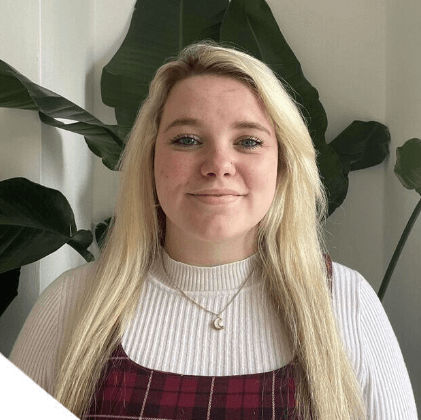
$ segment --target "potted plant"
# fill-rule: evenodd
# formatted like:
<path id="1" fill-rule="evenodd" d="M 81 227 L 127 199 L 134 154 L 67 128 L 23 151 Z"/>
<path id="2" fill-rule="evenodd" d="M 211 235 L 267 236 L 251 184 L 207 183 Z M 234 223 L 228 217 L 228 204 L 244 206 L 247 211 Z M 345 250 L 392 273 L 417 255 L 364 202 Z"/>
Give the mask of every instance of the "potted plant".
<path id="1" fill-rule="evenodd" d="M 179 2 L 167 2 L 163 0 L 143 0 L 136 3 L 128 33 L 119 50 L 102 71 L 101 92 L 104 103 L 115 108 L 117 125 L 105 124 L 83 109 L 65 98 L 32 82 L 5 62 L 0 61 L 0 106 L 38 111 L 42 123 L 83 135 L 90 150 L 99 157 L 107 168 L 115 170 L 127 136 L 133 124 L 139 105 L 146 96 L 149 83 L 158 67 L 170 56 L 175 56 L 185 46 L 195 41 L 206 39 L 243 49 L 269 65 L 280 78 L 299 105 L 306 121 L 315 147 L 318 152 L 318 167 L 329 198 L 329 216 L 344 201 L 348 188 L 348 175 L 350 171 L 367 168 L 382 162 L 388 154 L 389 134 L 388 128 L 377 122 L 354 121 L 328 144 L 326 140 L 327 117 L 316 90 L 305 77 L 299 62 L 283 36 L 265 0 L 186 0 Z M 88 249 L 93 235 L 87 231 L 78 231 L 75 226 L 73 213 L 64 197 L 58 192 L 19 178 L 0 182 L 0 271 L 2 278 L 2 296 L 9 296 L 2 304 L 3 311 L 16 293 L 20 267 L 41 258 L 67 243 L 89 260 L 93 258 Z M 97 232 L 100 236 L 107 226 L 106 222 L 98 225 Z M 48 210 L 49 218 L 40 216 Z M 72 120 L 65 124 L 61 119 Z M 159 49 L 155 46 L 159 38 Z M 165 8 L 166 14 L 160 13 Z"/>

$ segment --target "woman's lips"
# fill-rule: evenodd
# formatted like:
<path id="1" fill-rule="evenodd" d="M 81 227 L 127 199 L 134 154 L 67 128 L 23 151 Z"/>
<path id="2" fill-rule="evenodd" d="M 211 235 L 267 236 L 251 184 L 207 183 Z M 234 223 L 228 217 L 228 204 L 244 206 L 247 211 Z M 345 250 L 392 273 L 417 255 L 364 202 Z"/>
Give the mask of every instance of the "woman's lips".
<path id="1" fill-rule="evenodd" d="M 242 195 L 222 194 L 189 194 L 192 198 L 198 201 L 203 203 L 208 204 L 218 205 L 231 203 L 237 201 L 241 196 Z"/>

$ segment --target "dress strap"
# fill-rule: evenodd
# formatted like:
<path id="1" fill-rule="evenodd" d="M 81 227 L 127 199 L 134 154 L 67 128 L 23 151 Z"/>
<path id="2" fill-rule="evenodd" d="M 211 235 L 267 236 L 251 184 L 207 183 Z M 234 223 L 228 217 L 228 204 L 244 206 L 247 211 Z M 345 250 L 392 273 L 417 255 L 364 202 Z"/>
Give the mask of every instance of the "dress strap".
<path id="1" fill-rule="evenodd" d="M 328 283 L 329 289 L 332 293 L 332 281 L 333 273 L 332 264 L 332 260 L 329 254 L 325 253 L 326 254 L 323 254 L 325 261 L 327 272 Z"/>

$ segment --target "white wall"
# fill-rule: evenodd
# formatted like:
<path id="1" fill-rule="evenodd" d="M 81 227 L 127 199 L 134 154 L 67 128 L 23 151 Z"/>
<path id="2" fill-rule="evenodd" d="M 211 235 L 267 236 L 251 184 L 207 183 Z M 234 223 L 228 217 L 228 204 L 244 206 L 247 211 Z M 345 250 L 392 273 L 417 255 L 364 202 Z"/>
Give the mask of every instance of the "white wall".
<path id="1" fill-rule="evenodd" d="M 41 48 L 40 52 L 41 84 L 93 113 L 93 81 L 92 72 L 94 61 L 93 0 L 79 0 L 65 1 L 53 0 L 41 0 L 40 5 L 40 30 Z M 67 198 L 75 213 L 76 224 L 78 228 L 91 229 L 92 216 L 93 156 L 88 149 L 82 136 L 42 125 L 42 134 L 41 177 L 43 185 L 60 190 Z M 85 262 L 81 256 L 68 246 L 65 246 L 41 261 L 40 274 L 40 289 L 43 290 L 53 280 L 64 271 Z"/>
<path id="2" fill-rule="evenodd" d="M 30 79 L 66 97 L 81 106 L 92 110 L 93 102 L 92 70 L 93 66 L 93 6 L 90 0 L 74 0 L 67 2 L 56 0 L 2 0 L 0 7 L 0 58 L 7 62 Z M 22 175 L 33 181 L 59 190 L 66 196 L 74 211 L 78 228 L 91 229 L 92 213 L 93 158 L 82 137 L 54 129 L 41 124 L 36 113 L 32 111 L 0 109 L 0 180 Z M 19 288 L 19 294 L 0 319 L 0 351 L 7 356 L 25 319 L 41 291 L 62 272 L 83 263 L 83 258 L 69 247 L 65 246 L 41 261 L 23 268 Z"/>
<path id="3" fill-rule="evenodd" d="M 385 8 L 383 0 L 372 0 L 368 2 L 364 0 L 350 1 L 321 0 L 316 2 L 309 0 L 298 2 L 286 0 L 270 0 L 268 2 L 287 41 L 301 63 L 305 76 L 317 88 L 328 118 L 327 142 L 331 141 L 354 120 L 376 120 L 384 123 L 385 119 L 385 23 Z M 377 283 L 382 274 L 383 258 L 381 247 L 383 239 L 383 221 L 381 204 L 383 200 L 384 166 L 351 173 L 349 191 L 345 203 L 328 219 L 326 238 L 330 253 L 335 260 L 358 270 L 373 283 Z M 373 242 L 375 251 L 367 258 L 367 249 L 372 249 Z M 366 206 L 368 200 L 374 205 Z"/>
<path id="4" fill-rule="evenodd" d="M 421 3 L 417 0 L 409 0 L 399 3 L 392 0 L 387 0 L 387 87 L 387 103 L 386 120 L 392 135 L 392 147 L 393 153 L 387 167 L 384 209 L 385 222 L 384 227 L 386 238 L 384 245 L 385 261 L 389 261 L 404 228 L 416 204 L 421 198 L 416 192 L 404 189 L 392 171 L 396 160 L 395 150 L 407 140 L 414 137 L 421 138 L 421 27 L 418 20 L 421 15 Z M 401 346 L 411 378 L 418 406 L 421 407 L 421 367 L 419 361 L 421 338 L 421 218 L 419 218 L 408 240 L 391 281 L 384 303 Z"/>
<path id="5" fill-rule="evenodd" d="M 392 150 L 411 136 L 420 136 L 421 59 L 419 49 L 420 31 L 416 21 L 421 11 L 417 0 L 396 3 L 392 0 L 323 0 L 315 1 L 268 0 L 283 33 L 302 64 L 305 75 L 318 90 L 329 119 L 327 141 L 331 140 L 355 119 L 380 121 L 390 126 L 393 138 Z M 21 0 L 4 0 L 0 8 L 0 32 L 14 47 L 0 45 L 0 56 L 34 80 L 93 110 L 96 116 L 108 123 L 115 121 L 113 111 L 101 103 L 99 86 L 102 69 L 116 51 L 127 31 L 135 0 L 120 0 L 117 8 L 114 0 L 72 0 L 68 2 L 57 0 L 43 0 L 39 3 Z M 84 141 L 41 126 L 32 113 L 0 110 L 1 179 L 18 175 L 24 175 L 65 191 L 75 210 L 79 227 L 87 228 L 111 214 L 118 176 L 105 168 L 98 159 L 82 153 Z M 327 222 L 329 250 L 334 259 L 360 271 L 377 291 L 394 246 L 417 199 L 416 194 L 402 189 L 392 172 L 394 157 L 382 166 L 350 173 L 350 188 L 346 201 Z M 421 312 L 418 307 L 421 290 L 419 283 L 421 234 L 419 221 L 385 299 L 385 307 L 400 342 L 417 398 L 421 400 L 421 373 L 417 358 L 421 340 L 418 328 Z M 41 264 L 37 288 L 41 289 L 65 267 L 81 263 L 74 255 L 54 255 Z M 31 283 L 24 279 L 36 275 L 36 265 L 24 269 L 35 271 L 22 277 L 22 283 Z M 16 330 L 21 323 L 8 323 L 7 327 Z M 30 133 L 34 140 L 28 141 L 25 133 Z M 76 157 L 82 166 L 74 167 Z M 7 322 L 0 318 L 0 333 L 2 326 Z M 7 141 L 11 132 L 14 142 Z M 16 302 L 25 297 L 23 292 Z"/>
<path id="6" fill-rule="evenodd" d="M 36 114 L 32 112 L 0 109 L 0 180 L 13 177 L 24 176 L 36 182 L 40 182 L 41 157 L 41 124 Z M 5 0 L 0 6 L 0 38 L 10 42 L 0 42 L 0 57 L 13 66 L 20 69 L 34 81 L 39 83 L 40 73 L 38 56 L 39 48 L 39 30 L 38 19 L 33 18 L 38 15 L 38 9 L 35 3 L 26 4 L 25 0 Z M 6 354 L 8 353 L 11 343 L 16 337 L 18 328 L 22 325 L 31 307 L 39 294 L 39 282 L 34 280 L 39 280 L 39 262 L 22 268 L 19 299 L 16 298 L 12 305 L 0 319 L 0 350 Z M 12 25 L 10 16 L 19 16 Z"/>

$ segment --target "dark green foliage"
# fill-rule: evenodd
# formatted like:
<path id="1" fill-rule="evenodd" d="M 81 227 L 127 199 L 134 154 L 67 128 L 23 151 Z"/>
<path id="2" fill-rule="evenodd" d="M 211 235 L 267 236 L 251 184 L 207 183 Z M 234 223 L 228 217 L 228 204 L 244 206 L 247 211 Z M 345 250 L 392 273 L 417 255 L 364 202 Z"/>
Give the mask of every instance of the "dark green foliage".
<path id="1" fill-rule="evenodd" d="M 103 248 L 105 239 L 111 224 L 111 216 L 103 221 L 97 224 L 95 230 L 95 238 L 100 249 L 102 249 Z"/>
<path id="2" fill-rule="evenodd" d="M 0 182 L 0 272 L 5 272 L 22 266 L 38 260 L 51 253 L 67 243 L 77 250 L 87 261 L 93 260 L 93 255 L 86 249 L 92 243 L 92 232 L 84 230 L 77 230 L 73 212 L 66 198 L 58 191 L 40 185 L 23 178 L 13 178 Z"/>
<path id="3" fill-rule="evenodd" d="M 193 42 L 205 39 L 233 46 L 253 55 L 270 66 L 299 105 L 318 153 L 318 167 L 329 198 L 329 215 L 344 201 L 348 188 L 348 175 L 350 171 L 369 167 L 382 162 L 388 153 L 389 134 L 387 128 L 380 123 L 355 121 L 330 143 L 326 142 L 327 117 L 316 90 L 304 76 L 300 63 L 282 34 L 265 0 L 137 0 L 128 33 L 117 53 L 103 69 L 101 87 L 103 103 L 114 107 L 118 126 L 105 124 L 86 111 L 65 98 L 32 82 L 0 59 L 0 106 L 38 111 L 41 121 L 48 125 L 83 135 L 90 150 L 101 159 L 108 168 L 115 170 L 140 105 L 147 95 L 149 84 L 158 68 L 170 57 L 176 56 L 181 49 Z M 0 272 L 8 272 L 45 256 L 67 243 L 88 260 L 93 258 L 87 249 L 92 241 L 91 231 L 76 231 L 73 213 L 66 199 L 58 192 L 19 178 L 0 182 Z M 98 225 L 95 232 L 100 248 L 109 223 L 109 219 Z M 13 290 L 15 282 L 10 281 Z"/>
<path id="4" fill-rule="evenodd" d="M 1 273 L 0 274 L 0 286 L 1 290 L 0 299 L 0 316 L 2 315 L 9 305 L 18 294 L 18 289 L 21 267 L 15 269 Z"/>
<path id="5" fill-rule="evenodd" d="M 417 138 L 413 138 L 405 142 L 403 146 L 397 148 L 396 154 L 397 158 L 394 169 L 395 173 L 405 188 L 410 189 L 415 189 L 416 192 L 421 195 L 421 140 Z"/>
<path id="6" fill-rule="evenodd" d="M 6 63 L 0 60 L 0 106 L 4 107 L 34 110 L 39 112 L 40 119 L 46 124 L 69 131 L 83 135 L 88 146 L 93 153 L 102 158 L 103 163 L 110 169 L 115 169 L 124 145 L 118 136 L 116 126 L 104 124 L 86 111 L 65 98 L 32 82 Z M 72 121 L 68 123 L 60 122 L 58 118 Z"/>

